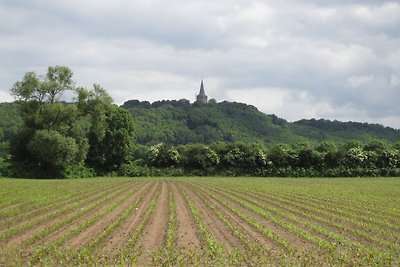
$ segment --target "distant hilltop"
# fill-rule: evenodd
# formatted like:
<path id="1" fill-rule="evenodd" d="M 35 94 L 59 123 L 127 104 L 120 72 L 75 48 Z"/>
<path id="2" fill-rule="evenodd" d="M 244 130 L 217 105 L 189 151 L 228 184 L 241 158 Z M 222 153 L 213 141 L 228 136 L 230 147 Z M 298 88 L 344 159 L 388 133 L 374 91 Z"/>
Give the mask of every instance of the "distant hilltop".
<path id="1" fill-rule="evenodd" d="M 209 100 L 208 101 L 208 96 L 206 95 L 204 87 L 204 83 L 202 79 L 201 81 L 199 93 L 196 97 L 196 102 L 201 103 L 216 103 L 216 100 L 212 98 Z"/>
<path id="2" fill-rule="evenodd" d="M 377 124 L 373 124 L 354 122 L 344 122 L 325 120 L 302 120 L 291 123 L 273 114 L 268 115 L 261 112 L 255 107 L 247 104 L 223 101 L 219 103 L 209 100 L 205 105 L 203 101 L 196 101 L 192 103 L 186 99 L 179 100 L 164 100 L 151 103 L 147 101 L 131 100 L 125 102 L 122 107 L 130 111 L 133 118 L 136 143 L 145 144 L 153 144 L 162 142 L 169 144 L 208 143 L 221 141 L 228 142 L 253 142 L 268 144 L 284 143 L 295 144 L 299 142 L 319 142 L 329 140 L 340 142 L 355 140 L 366 143 L 376 139 L 391 143 L 399 142 L 400 138 L 400 130 L 395 129 Z M 0 103 L 0 131 L 4 140 L 8 140 L 16 133 L 23 123 L 20 115 L 18 102 L 11 103 Z"/>
<path id="3" fill-rule="evenodd" d="M 226 101 L 218 103 L 208 99 L 204 89 L 204 85 L 201 81 L 200 90 L 195 102 L 191 104 L 189 100 L 184 99 L 178 100 L 164 100 L 151 103 L 147 101 L 131 100 L 125 102 L 121 107 L 128 109 L 132 113 L 135 126 L 136 142 L 143 144 L 165 143 L 175 145 L 191 143 L 209 143 L 221 141 L 226 142 L 253 142 L 269 144 L 284 143 L 293 144 L 306 141 L 315 142 L 330 140 L 338 142 L 344 142 L 355 140 L 366 143 L 376 139 L 391 143 L 400 141 L 400 130 L 395 129 L 377 124 L 373 124 L 354 122 L 342 122 L 319 119 L 303 120 L 293 122 L 289 122 L 272 114 L 267 115 L 259 111 L 256 107 L 246 104 Z"/>

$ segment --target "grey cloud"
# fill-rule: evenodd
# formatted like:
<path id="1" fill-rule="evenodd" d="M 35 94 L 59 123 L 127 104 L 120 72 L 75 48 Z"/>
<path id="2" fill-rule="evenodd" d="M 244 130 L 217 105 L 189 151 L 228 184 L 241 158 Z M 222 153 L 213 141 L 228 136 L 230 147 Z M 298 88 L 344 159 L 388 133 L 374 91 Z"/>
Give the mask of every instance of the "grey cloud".
<path id="1" fill-rule="evenodd" d="M 32 1 L 3 1 L 0 5 L 0 87 L 3 97 L 12 84 L 30 70 L 42 72 L 50 65 L 68 65 L 74 70 L 78 84 L 89 86 L 94 82 L 99 83 L 106 87 L 118 102 L 137 97 L 150 100 L 166 95 L 189 98 L 196 93 L 199 79 L 205 78 L 209 89 L 218 100 L 253 101 L 264 111 L 273 112 L 267 102 L 263 104 L 254 98 L 241 96 L 249 92 L 257 92 L 257 99 L 268 98 L 272 88 L 276 97 L 284 95 L 282 107 L 274 106 L 277 114 L 290 119 L 298 119 L 308 116 L 350 119 L 361 119 L 399 127 L 400 109 L 395 100 L 400 98 L 400 3 L 392 1 L 346 1 L 342 0 L 310 1 L 187 1 L 181 0 L 159 1 L 88 1 L 75 0 L 63 1 L 36 0 Z"/>

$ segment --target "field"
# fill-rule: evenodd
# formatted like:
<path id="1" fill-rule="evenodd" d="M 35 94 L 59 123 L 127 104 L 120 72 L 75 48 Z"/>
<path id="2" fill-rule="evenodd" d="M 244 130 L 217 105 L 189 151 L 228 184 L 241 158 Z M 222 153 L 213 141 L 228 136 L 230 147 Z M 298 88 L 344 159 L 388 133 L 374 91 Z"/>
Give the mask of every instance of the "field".
<path id="1" fill-rule="evenodd" d="M 0 179 L 0 266 L 27 265 L 144 265 L 181 266 L 194 265 L 210 266 L 241 265 L 251 266 L 280 265 L 292 266 L 305 265 L 357 265 L 398 266 L 400 262 L 400 179 L 390 178 L 316 179 L 263 178 L 108 178 L 65 180 L 34 180 Z"/>

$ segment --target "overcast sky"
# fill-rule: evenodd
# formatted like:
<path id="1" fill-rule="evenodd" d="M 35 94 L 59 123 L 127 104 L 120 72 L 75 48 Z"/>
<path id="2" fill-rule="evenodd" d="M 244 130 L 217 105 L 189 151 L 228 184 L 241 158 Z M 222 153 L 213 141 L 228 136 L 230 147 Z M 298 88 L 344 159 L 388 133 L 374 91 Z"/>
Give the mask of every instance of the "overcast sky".
<path id="1" fill-rule="evenodd" d="M 41 0 L 0 0 L 0 102 L 12 101 L 8 89 L 28 71 L 44 74 L 48 66 L 63 65 L 72 68 L 77 85 L 91 88 L 94 82 L 106 88 L 118 105 L 129 99 L 149 100 L 176 99 L 185 98 L 193 101 L 203 78 L 207 95 L 219 101 L 227 100 L 252 104 L 265 113 L 273 113 L 290 121 L 306 118 L 319 118 L 368 122 L 400 128 L 400 1 L 364 0 L 270 0 L 259 1 L 229 0 L 119 0 L 107 1 L 65 0 L 61 1 Z"/>

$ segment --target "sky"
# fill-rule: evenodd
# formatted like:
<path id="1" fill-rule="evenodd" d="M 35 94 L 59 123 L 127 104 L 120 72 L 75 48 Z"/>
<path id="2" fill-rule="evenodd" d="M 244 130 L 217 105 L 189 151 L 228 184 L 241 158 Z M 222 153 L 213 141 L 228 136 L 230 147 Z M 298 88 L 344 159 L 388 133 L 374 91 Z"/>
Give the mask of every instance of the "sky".
<path id="1" fill-rule="evenodd" d="M 49 66 L 61 65 L 71 67 L 76 85 L 91 88 L 94 83 L 99 84 L 107 90 L 117 104 L 133 99 L 152 101 L 167 99 L 186 99 L 194 101 L 202 79 L 208 96 L 219 101 L 232 101 L 250 104 L 268 114 L 274 114 L 289 121 L 312 118 L 375 123 L 400 129 L 400 1 L 362 0 L 188 0 L 65 0 L 61 1 L 41 0 L 0 0 L 0 102 L 13 101 L 8 90 L 29 71 L 45 74 Z"/>

